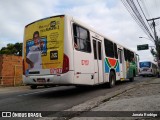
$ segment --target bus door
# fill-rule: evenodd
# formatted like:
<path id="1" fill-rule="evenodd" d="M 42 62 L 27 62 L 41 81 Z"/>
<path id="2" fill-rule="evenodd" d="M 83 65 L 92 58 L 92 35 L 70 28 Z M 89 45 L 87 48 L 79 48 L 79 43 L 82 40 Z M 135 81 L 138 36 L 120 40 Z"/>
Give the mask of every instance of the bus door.
<path id="1" fill-rule="evenodd" d="M 123 50 L 118 48 L 118 56 L 120 68 L 120 78 L 125 78 L 125 73 L 124 75 L 125 71 L 124 60 Z"/>
<path id="2" fill-rule="evenodd" d="M 102 58 L 102 54 L 103 56 L 102 51 L 102 42 L 99 40 L 95 38 L 93 38 L 93 48 L 94 52 L 93 50 L 94 54 L 94 82 L 95 84 L 100 83 L 104 82 L 103 81 L 103 70 L 102 63 L 103 65 Z"/>

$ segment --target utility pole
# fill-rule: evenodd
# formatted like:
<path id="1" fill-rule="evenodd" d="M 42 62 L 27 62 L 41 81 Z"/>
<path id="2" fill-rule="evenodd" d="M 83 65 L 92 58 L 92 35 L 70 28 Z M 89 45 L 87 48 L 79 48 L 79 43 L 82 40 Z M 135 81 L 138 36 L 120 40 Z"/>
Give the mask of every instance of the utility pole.
<path id="1" fill-rule="evenodd" d="M 160 69 L 160 63 L 159 65 L 160 59 L 160 53 L 159 49 L 160 51 L 159 47 L 160 49 L 158 38 L 155 27 L 156 25 L 155 24 L 155 20 L 160 19 L 160 17 L 155 18 L 149 19 L 146 21 L 153 21 L 152 24 L 153 24 L 154 32 L 154 37 L 155 39 L 154 40 L 156 48 L 157 54 L 157 61 Z"/>

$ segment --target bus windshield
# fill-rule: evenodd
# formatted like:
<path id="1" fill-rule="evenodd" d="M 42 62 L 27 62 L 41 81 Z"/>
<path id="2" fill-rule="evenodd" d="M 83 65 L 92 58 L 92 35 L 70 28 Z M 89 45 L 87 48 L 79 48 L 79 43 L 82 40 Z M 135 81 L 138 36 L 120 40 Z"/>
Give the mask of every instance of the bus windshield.
<path id="1" fill-rule="evenodd" d="M 145 67 L 146 67 L 150 68 L 151 66 L 151 62 L 140 62 L 140 68 Z"/>

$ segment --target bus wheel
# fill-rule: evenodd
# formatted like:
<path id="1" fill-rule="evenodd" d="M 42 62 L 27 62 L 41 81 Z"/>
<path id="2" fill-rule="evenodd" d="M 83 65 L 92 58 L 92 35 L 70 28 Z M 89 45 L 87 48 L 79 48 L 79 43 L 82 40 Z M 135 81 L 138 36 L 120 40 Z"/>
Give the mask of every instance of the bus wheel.
<path id="1" fill-rule="evenodd" d="M 30 88 L 32 89 L 36 89 L 37 87 L 37 85 L 31 85 Z"/>
<path id="2" fill-rule="evenodd" d="M 159 73 L 157 71 L 157 75 L 156 73 L 157 78 L 159 78 Z"/>
<path id="3" fill-rule="evenodd" d="M 44 85 L 45 88 L 49 88 L 49 86 L 48 85 Z"/>
<path id="4" fill-rule="evenodd" d="M 109 81 L 109 88 L 111 88 L 115 86 L 115 80 L 116 82 L 115 77 L 115 75 L 113 71 L 110 72 Z"/>
<path id="5" fill-rule="evenodd" d="M 134 77 L 128 79 L 130 80 L 128 81 L 133 82 L 134 81 Z"/>

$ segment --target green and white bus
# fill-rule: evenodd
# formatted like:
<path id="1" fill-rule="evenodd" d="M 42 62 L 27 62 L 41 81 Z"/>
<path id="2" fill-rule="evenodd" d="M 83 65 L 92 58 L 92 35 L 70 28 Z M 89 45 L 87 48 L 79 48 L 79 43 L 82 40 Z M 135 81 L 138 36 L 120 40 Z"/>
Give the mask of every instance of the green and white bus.
<path id="1" fill-rule="evenodd" d="M 137 57 L 136 53 L 128 48 L 121 45 L 117 43 L 113 40 L 97 32 L 87 25 L 77 20 L 72 17 L 65 15 L 59 15 L 46 18 L 36 21 L 25 26 L 23 48 L 23 82 L 26 84 L 31 86 L 31 88 L 35 88 L 40 85 L 73 85 L 77 86 L 82 85 L 96 85 L 101 84 L 108 83 L 109 87 L 115 86 L 115 82 L 119 80 L 127 80 L 133 81 L 137 73 Z"/>

